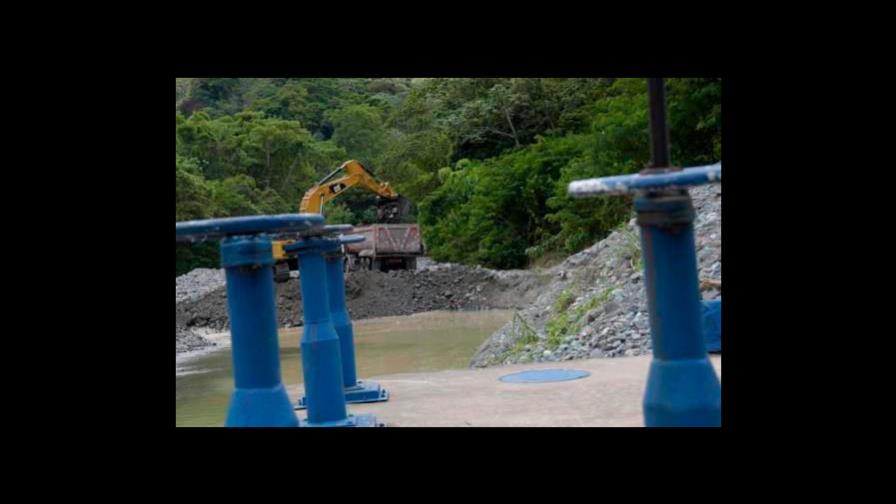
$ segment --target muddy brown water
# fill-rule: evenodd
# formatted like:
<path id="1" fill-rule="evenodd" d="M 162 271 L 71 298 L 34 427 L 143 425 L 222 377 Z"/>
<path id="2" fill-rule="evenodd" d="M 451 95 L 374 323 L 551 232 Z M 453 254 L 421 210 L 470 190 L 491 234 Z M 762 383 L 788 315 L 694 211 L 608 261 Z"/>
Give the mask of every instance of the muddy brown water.
<path id="1" fill-rule="evenodd" d="M 430 312 L 404 316 L 362 320 L 354 322 L 357 369 L 359 378 L 406 372 L 423 372 L 467 368 L 470 360 L 477 349 L 489 336 L 512 318 L 513 312 L 505 309 L 471 312 Z M 176 357 L 176 426 L 223 426 L 233 385 L 231 353 L 228 345 L 201 354 Z M 300 346 L 301 329 L 280 330 L 281 371 L 286 386 L 303 383 Z"/>

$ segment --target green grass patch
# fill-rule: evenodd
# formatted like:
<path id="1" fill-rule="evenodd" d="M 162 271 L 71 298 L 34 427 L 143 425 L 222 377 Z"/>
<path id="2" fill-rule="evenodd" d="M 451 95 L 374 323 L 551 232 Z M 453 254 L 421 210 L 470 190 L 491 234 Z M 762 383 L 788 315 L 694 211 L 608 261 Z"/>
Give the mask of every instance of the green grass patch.
<path id="1" fill-rule="evenodd" d="M 545 328 L 547 336 L 546 345 L 553 350 L 559 346 L 563 338 L 568 332 L 571 326 L 567 310 L 574 301 L 574 296 L 571 289 L 566 289 L 559 295 L 552 308 L 553 312 L 553 316 L 547 322 Z"/>
<path id="2" fill-rule="evenodd" d="M 573 303 L 574 297 L 570 289 L 566 289 L 560 294 L 552 307 L 555 314 L 563 312 Z"/>
<path id="3" fill-rule="evenodd" d="M 553 350 L 560 346 L 563 339 L 568 333 L 571 325 L 568 313 L 564 312 L 551 318 L 547 323 L 545 329 L 546 329 L 547 337 L 546 343 L 549 349 Z"/>
<path id="4" fill-rule="evenodd" d="M 615 289 L 608 287 L 605 291 L 579 306 L 571 313 L 567 310 L 572 303 L 572 295 L 567 290 L 560 296 L 554 306 L 554 314 L 546 324 L 545 329 L 547 336 L 546 343 L 549 349 L 553 350 L 559 347 L 565 337 L 581 330 L 584 325 L 583 318 L 586 313 L 596 308 L 608 300 Z"/>
<path id="5" fill-rule="evenodd" d="M 509 356 L 516 356 L 520 354 L 525 350 L 525 346 L 539 342 L 536 331 L 530 327 L 520 315 L 516 312 L 513 319 L 513 324 L 511 332 L 516 342 L 509 352 Z"/>
<path id="6" fill-rule="evenodd" d="M 600 294 L 594 297 L 588 302 L 583 304 L 576 309 L 576 321 L 580 320 L 586 313 L 598 307 L 608 300 L 614 291 L 615 289 L 611 287 Z"/>
<path id="7" fill-rule="evenodd" d="M 643 263 L 641 251 L 640 240 L 637 234 L 629 230 L 625 230 L 621 232 L 624 243 L 620 254 L 623 259 L 628 259 L 632 270 L 639 271 L 643 269 Z"/>

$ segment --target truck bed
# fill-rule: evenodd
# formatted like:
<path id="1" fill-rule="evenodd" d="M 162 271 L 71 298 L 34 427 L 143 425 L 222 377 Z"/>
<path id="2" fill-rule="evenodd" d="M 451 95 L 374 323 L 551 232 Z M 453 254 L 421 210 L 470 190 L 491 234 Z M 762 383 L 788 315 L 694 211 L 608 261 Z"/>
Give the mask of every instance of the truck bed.
<path id="1" fill-rule="evenodd" d="M 364 242 L 346 245 L 347 251 L 352 254 L 382 256 L 407 255 L 421 255 L 423 251 L 419 225 L 415 224 L 379 224 L 354 228 L 351 234 L 363 235 L 367 238 Z"/>

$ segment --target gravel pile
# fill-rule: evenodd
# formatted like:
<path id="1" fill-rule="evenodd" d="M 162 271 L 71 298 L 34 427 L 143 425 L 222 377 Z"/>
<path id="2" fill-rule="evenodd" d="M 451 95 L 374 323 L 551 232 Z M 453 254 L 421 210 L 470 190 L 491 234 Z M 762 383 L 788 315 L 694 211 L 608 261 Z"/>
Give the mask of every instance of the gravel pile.
<path id="1" fill-rule="evenodd" d="M 225 286 L 224 270 L 206 269 L 196 269 L 189 273 L 176 278 L 176 307 L 180 307 L 183 303 L 194 302 Z M 197 333 L 186 325 L 179 315 L 176 319 L 176 353 L 191 351 L 216 345 Z"/>
<path id="2" fill-rule="evenodd" d="M 177 327 L 176 330 L 176 353 L 186 352 L 200 349 L 216 345 L 214 343 L 188 329 Z"/>
<path id="3" fill-rule="evenodd" d="M 225 276 L 223 270 L 207 269 L 196 269 L 189 273 L 176 278 L 176 304 L 185 301 L 198 299 L 210 292 L 225 286 Z"/>
<path id="4" fill-rule="evenodd" d="M 482 345 L 471 361 L 471 367 L 477 367 L 530 362 L 549 362 L 588 358 L 607 358 L 647 354 L 651 352 L 649 321 L 643 284 L 638 231 L 633 218 L 624 228 L 614 231 L 605 239 L 566 260 L 550 270 L 553 280 L 531 306 L 518 312 L 513 320 L 495 333 Z M 721 184 L 694 188 L 690 190 L 697 216 L 695 223 L 696 245 L 700 278 L 721 281 Z M 717 299 L 721 297 L 721 289 L 701 282 L 703 299 Z"/>

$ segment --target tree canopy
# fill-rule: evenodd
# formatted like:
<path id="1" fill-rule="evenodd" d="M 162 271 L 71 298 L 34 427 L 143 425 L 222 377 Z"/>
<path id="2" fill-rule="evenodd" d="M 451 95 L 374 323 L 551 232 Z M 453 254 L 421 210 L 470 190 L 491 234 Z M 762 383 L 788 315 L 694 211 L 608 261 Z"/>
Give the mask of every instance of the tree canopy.
<path id="1" fill-rule="evenodd" d="M 645 79 L 557 78 L 451 78 L 309 79 L 176 78 L 176 220 L 296 211 L 304 191 L 347 159 L 357 159 L 411 201 L 429 252 L 435 259 L 502 268 L 522 268 L 547 256 L 573 254 L 609 233 L 627 217 L 631 204 L 623 198 L 569 199 L 565 185 L 574 179 L 636 172 L 645 166 L 649 157 Z M 673 163 L 684 166 L 715 162 L 721 160 L 721 78 L 679 78 L 666 80 Z M 354 188 L 323 210 L 329 221 L 359 224 L 373 222 L 373 195 Z M 178 246 L 178 274 L 197 266 L 216 266 L 213 252 Z"/>

